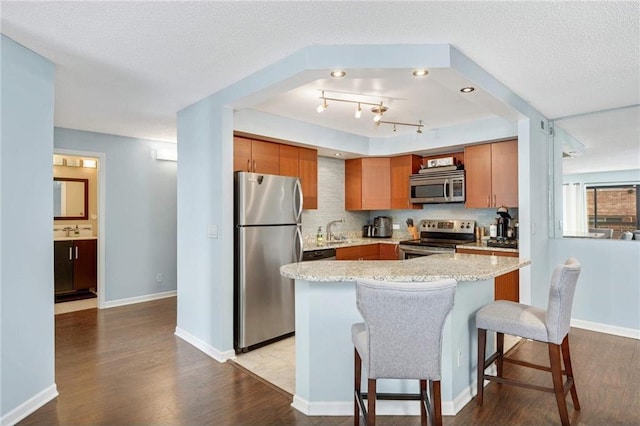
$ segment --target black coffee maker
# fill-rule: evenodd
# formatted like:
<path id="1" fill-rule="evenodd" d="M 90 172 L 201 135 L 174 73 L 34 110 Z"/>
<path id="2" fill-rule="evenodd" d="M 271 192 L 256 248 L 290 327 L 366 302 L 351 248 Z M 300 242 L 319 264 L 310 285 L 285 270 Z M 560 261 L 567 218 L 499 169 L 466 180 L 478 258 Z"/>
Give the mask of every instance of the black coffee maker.
<path id="1" fill-rule="evenodd" d="M 513 233 L 511 229 L 511 217 L 506 206 L 501 206 L 497 211 L 499 216 L 497 219 L 497 237 L 501 239 L 513 239 Z"/>

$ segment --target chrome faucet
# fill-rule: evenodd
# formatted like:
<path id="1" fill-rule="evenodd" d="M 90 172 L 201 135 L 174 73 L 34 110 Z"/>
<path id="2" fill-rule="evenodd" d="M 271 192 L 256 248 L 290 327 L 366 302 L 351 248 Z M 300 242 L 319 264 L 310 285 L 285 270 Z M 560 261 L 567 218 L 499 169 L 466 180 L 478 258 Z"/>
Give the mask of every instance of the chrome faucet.
<path id="1" fill-rule="evenodd" d="M 327 241 L 331 241 L 333 238 L 333 233 L 331 232 L 332 226 L 333 224 L 338 223 L 344 223 L 344 219 L 342 217 L 341 219 L 335 220 L 329 222 L 326 227 Z"/>

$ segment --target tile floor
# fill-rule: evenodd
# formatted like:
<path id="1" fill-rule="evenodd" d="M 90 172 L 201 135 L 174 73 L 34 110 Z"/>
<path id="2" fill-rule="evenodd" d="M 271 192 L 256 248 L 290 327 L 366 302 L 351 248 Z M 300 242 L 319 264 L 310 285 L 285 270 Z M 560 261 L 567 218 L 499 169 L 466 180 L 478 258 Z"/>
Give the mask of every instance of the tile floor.
<path id="1" fill-rule="evenodd" d="M 89 309 L 97 308 L 97 298 L 88 299 L 66 302 L 54 304 L 54 311 L 56 315 L 71 312 Z"/>
<path id="2" fill-rule="evenodd" d="M 237 355 L 234 361 L 238 364 L 269 382 L 291 394 L 295 394 L 295 337 L 290 337 L 261 348 Z"/>
<path id="3" fill-rule="evenodd" d="M 291 337 L 266 346 L 243 354 L 237 355 L 234 361 L 260 377 L 293 395 L 295 394 L 295 337 Z M 519 337 L 505 335 L 504 350 L 507 351 L 520 341 Z"/>

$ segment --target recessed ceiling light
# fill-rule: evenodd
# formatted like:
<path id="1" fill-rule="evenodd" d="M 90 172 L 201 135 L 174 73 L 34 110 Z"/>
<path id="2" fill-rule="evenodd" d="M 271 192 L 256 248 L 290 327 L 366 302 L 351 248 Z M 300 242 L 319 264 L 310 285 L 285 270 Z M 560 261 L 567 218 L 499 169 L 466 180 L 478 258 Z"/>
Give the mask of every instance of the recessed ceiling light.
<path id="1" fill-rule="evenodd" d="M 468 86 L 460 89 L 461 92 L 464 93 L 470 93 L 474 91 L 475 89 L 474 87 Z"/>
<path id="2" fill-rule="evenodd" d="M 413 76 L 418 77 L 422 77 L 428 75 L 428 70 L 424 69 L 417 69 L 412 72 Z"/>
<path id="3" fill-rule="evenodd" d="M 333 154 L 335 155 L 333 156 L 340 157 L 343 155 L 343 154 L 339 152 L 337 152 Z"/>
<path id="4" fill-rule="evenodd" d="M 345 76 L 346 76 L 346 72 L 342 70 L 336 70 L 331 72 L 331 76 L 334 78 L 341 78 Z"/>

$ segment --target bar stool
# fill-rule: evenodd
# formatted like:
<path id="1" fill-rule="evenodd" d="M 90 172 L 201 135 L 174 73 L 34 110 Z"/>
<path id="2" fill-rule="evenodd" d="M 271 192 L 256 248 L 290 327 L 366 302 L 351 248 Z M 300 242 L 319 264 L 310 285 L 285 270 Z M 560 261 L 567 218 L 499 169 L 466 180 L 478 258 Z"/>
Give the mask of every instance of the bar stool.
<path id="1" fill-rule="evenodd" d="M 442 425 L 440 388 L 442 335 L 445 319 L 453 307 L 456 284 L 455 280 L 449 279 L 433 282 L 412 282 L 406 283 L 359 280 L 356 285 L 357 306 L 365 322 L 354 324 L 352 328 L 352 340 L 355 348 L 354 401 L 354 425 L 359 425 L 361 409 L 366 425 L 375 426 L 375 409 L 376 399 L 421 400 L 421 423 L 427 425 L 427 411 L 434 425 Z M 418 379 L 420 384 L 420 394 L 376 394 L 376 379 Z M 368 393 L 361 393 L 361 365 L 366 366 L 368 381 Z M 427 395 L 427 381 L 431 400 Z M 367 408 L 363 402 L 367 398 Z"/>
<path id="2" fill-rule="evenodd" d="M 574 258 L 569 258 L 564 265 L 560 265 L 555 268 L 551 280 L 547 310 L 513 302 L 501 300 L 489 304 L 480 309 L 475 316 L 478 332 L 477 405 L 482 406 L 483 399 L 484 380 L 488 380 L 548 392 L 555 394 L 562 425 L 570 425 L 566 403 L 566 395 L 570 390 L 575 410 L 580 410 L 573 374 L 570 356 L 568 333 L 570 328 L 571 310 L 575 289 L 580 271 L 580 263 Z M 550 367 L 543 366 L 504 357 L 503 348 L 504 334 L 512 335 L 547 343 L 550 363 Z M 509 379 L 503 377 L 503 362 L 508 362 L 522 366 L 551 372 L 554 387 L 544 387 Z M 497 351 L 485 360 L 486 330 L 497 332 Z M 498 372 L 496 376 L 485 374 L 485 370 L 495 361 Z M 564 361 L 564 372 L 561 365 L 560 352 Z M 563 384 L 563 375 L 567 375 L 567 380 Z"/>

